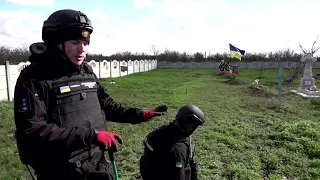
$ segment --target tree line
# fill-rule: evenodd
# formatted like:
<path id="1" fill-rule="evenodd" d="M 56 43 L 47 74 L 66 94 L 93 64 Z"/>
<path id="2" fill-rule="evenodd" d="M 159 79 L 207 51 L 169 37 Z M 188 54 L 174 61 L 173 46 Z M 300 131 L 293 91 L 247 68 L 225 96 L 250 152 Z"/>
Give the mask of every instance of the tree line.
<path id="1" fill-rule="evenodd" d="M 127 60 L 146 59 L 157 59 L 158 61 L 177 62 L 220 62 L 222 59 L 227 60 L 232 60 L 227 53 L 219 53 L 206 55 L 206 53 L 200 52 L 195 53 L 191 54 L 186 52 L 182 52 L 174 51 L 166 49 L 161 54 L 153 45 L 152 48 L 153 55 L 149 55 L 145 53 L 134 53 L 126 51 L 127 52 L 120 52 L 113 54 L 109 56 L 105 56 L 101 54 L 87 54 L 87 61 L 94 60 L 98 61 L 101 60 L 122 60 L 129 61 Z M 275 52 L 263 53 L 246 53 L 242 58 L 242 62 L 268 61 L 287 62 L 298 62 L 304 53 L 297 53 L 287 48 L 288 49 L 280 50 Z M 11 49 L 5 46 L 0 46 L 0 64 L 4 65 L 6 60 L 11 64 L 16 64 L 27 61 L 31 53 L 28 48 L 22 47 Z M 316 58 L 319 60 L 319 57 Z"/>

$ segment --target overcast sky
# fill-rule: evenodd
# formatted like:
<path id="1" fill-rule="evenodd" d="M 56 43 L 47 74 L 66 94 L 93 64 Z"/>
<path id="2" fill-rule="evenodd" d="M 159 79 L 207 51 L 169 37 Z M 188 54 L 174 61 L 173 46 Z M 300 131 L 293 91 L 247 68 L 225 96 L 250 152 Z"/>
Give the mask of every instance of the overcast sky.
<path id="1" fill-rule="evenodd" d="M 89 50 L 93 53 L 108 55 L 123 51 L 152 53 L 151 48 L 153 43 L 161 53 L 166 48 L 183 52 L 192 53 L 197 52 L 218 53 L 229 52 L 229 42 L 239 48 L 251 53 L 267 52 L 281 50 L 288 48 L 300 53 L 299 42 L 307 49 L 311 48 L 312 44 L 320 34 L 319 10 L 320 0 L 197 0 L 91 0 L 16 0 L 0 0 L 0 45 L 6 45 L 12 47 L 28 46 L 33 42 L 41 42 L 41 30 L 43 21 L 52 13 L 57 10 L 70 8 L 82 11 L 91 19 L 94 29 Z M 320 38 L 318 43 L 320 47 Z"/>

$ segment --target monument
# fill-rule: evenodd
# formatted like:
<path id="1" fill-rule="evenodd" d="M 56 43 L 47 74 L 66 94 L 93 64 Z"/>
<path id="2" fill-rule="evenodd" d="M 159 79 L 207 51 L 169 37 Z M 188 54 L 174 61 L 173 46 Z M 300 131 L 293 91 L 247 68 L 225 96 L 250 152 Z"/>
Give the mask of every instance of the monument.
<path id="1" fill-rule="evenodd" d="M 221 75 L 230 74 L 232 73 L 230 66 L 230 62 L 229 61 L 225 61 L 224 59 L 220 61 L 219 66 L 218 65 L 219 71 L 218 70 L 217 75 Z"/>
<path id="2" fill-rule="evenodd" d="M 299 90 L 304 91 L 304 89 L 313 90 L 314 90 L 315 83 L 315 79 L 313 78 L 312 69 L 312 63 L 315 62 L 316 62 L 317 58 L 314 57 L 313 58 L 311 53 L 307 53 L 306 55 L 301 58 L 301 61 L 305 63 L 305 66 L 303 76 L 301 79 Z"/>
<path id="3" fill-rule="evenodd" d="M 304 56 L 301 57 L 301 62 L 305 63 L 305 66 L 303 76 L 300 81 L 300 87 L 296 90 L 292 90 L 292 92 L 294 92 L 304 97 L 319 97 L 320 99 L 320 90 L 318 89 L 317 88 L 315 80 L 312 73 L 312 64 L 317 61 L 317 57 L 313 57 L 313 54 L 317 51 L 313 49 L 315 48 L 313 47 L 312 46 L 311 52 L 307 52 L 305 49 L 304 50 L 300 44 L 300 46 L 301 48 L 304 53 Z M 313 45 L 314 46 L 315 42 Z M 318 47 L 317 50 L 319 49 Z"/>
<path id="4" fill-rule="evenodd" d="M 236 69 L 240 66 L 235 65 L 231 65 L 230 63 L 231 62 L 223 59 L 219 64 L 218 69 L 219 67 L 219 72 L 218 70 L 217 75 L 229 75 L 233 76 L 238 75 L 238 70 Z"/>

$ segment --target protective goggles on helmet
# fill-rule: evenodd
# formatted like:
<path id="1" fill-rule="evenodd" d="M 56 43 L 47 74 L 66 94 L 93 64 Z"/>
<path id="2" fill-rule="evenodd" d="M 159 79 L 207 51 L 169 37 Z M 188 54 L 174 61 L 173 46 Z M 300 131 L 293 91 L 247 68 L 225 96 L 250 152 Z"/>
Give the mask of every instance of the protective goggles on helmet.
<path id="1" fill-rule="evenodd" d="M 193 122 L 198 125 L 202 125 L 204 123 L 202 119 L 200 119 L 197 115 L 193 114 L 188 117 L 188 121 Z"/>

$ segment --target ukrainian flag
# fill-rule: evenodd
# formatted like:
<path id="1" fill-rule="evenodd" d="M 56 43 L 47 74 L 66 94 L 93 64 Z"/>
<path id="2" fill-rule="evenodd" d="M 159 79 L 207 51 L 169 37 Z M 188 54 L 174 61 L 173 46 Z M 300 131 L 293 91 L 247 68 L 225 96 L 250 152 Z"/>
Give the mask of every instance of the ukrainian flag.
<path id="1" fill-rule="evenodd" d="M 60 88 L 60 92 L 63 93 L 70 92 L 71 90 L 69 86 L 63 86 L 61 87 Z"/>
<path id="2" fill-rule="evenodd" d="M 240 60 L 241 62 L 241 57 L 245 54 L 245 50 L 242 50 L 234 46 L 229 43 L 230 53 L 231 58 L 235 58 Z"/>

